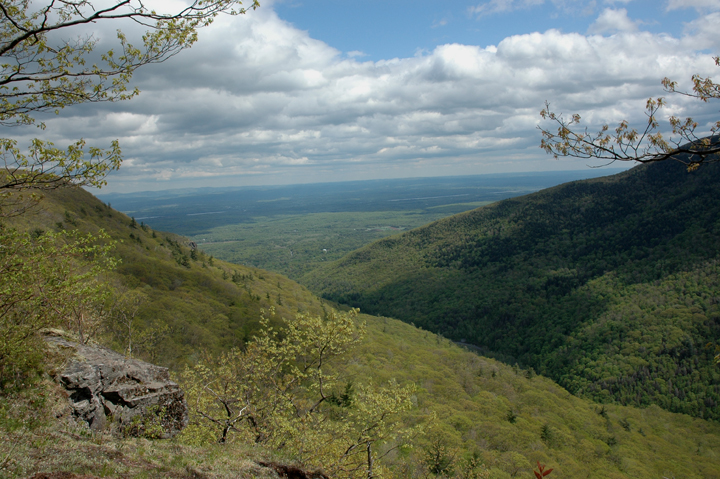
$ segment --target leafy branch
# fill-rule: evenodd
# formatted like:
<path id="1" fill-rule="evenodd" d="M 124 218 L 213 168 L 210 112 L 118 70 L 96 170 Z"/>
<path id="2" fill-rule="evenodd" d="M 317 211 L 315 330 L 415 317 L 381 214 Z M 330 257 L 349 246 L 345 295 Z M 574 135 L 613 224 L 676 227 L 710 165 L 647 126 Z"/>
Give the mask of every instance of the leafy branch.
<path id="1" fill-rule="evenodd" d="M 221 12 L 236 16 L 247 11 L 239 0 L 197 0 L 174 12 L 160 12 L 148 8 L 141 0 L 122 0 L 98 10 L 89 0 L 50 0 L 48 4 L 37 8 L 27 0 L 8 0 L 0 5 L 0 125 L 34 124 L 33 112 L 60 110 L 69 105 L 90 102 L 127 100 L 138 94 L 138 89 L 128 90 L 127 85 L 134 71 L 144 65 L 162 62 L 189 47 L 197 40 L 197 29 L 210 25 Z M 141 39 L 142 47 L 134 46 L 120 29 L 116 34 L 118 46 L 101 54 L 101 62 L 89 64 L 89 59 L 99 41 L 91 35 L 58 40 L 55 33 L 64 34 L 72 32 L 83 25 L 122 21 L 128 20 L 147 28 Z M 249 8 L 254 9 L 260 5 L 254 0 Z"/>
<path id="2" fill-rule="evenodd" d="M 672 135 L 668 139 L 660 130 L 659 112 L 668 104 L 663 97 L 648 99 L 645 109 L 647 123 L 640 130 L 630 127 L 628 122 L 624 120 L 613 130 L 608 124 L 603 125 L 597 133 L 591 133 L 587 128 L 580 128 L 581 116 L 575 113 L 568 119 L 552 111 L 548 102 L 540 113 L 542 119 L 555 123 L 555 130 L 538 126 L 542 134 L 541 147 L 556 158 L 566 156 L 584 159 L 594 158 L 604 160 L 610 163 L 617 161 L 633 161 L 644 163 L 663 161 L 670 159 L 684 163 L 690 172 L 696 169 L 702 164 L 719 161 L 720 143 L 716 135 L 720 128 L 720 120 L 710 126 L 710 136 L 700 133 L 698 122 L 689 117 L 683 120 L 672 115 L 669 119 Z M 706 102 L 710 99 L 720 99 L 720 86 L 709 78 L 693 75 L 693 92 L 685 92 L 677 90 L 677 83 L 667 78 L 662 80 L 665 91 L 691 97 Z M 720 57 L 714 57 L 716 65 L 720 65 Z"/>

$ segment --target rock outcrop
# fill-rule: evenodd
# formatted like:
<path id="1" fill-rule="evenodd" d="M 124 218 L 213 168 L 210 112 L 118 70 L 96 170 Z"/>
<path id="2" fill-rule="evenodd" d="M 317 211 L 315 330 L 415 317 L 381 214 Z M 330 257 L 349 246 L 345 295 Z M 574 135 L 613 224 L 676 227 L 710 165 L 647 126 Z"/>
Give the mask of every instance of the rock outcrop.
<path id="1" fill-rule="evenodd" d="M 74 415 L 87 423 L 92 430 L 100 430 L 110 427 L 124 435 L 130 435 L 169 438 L 181 431 L 188 424 L 188 411 L 183 392 L 177 384 L 171 381 L 167 369 L 139 360 L 129 359 L 109 349 L 79 344 L 55 335 L 47 335 L 46 340 L 51 347 L 67 351 L 70 355 L 64 368 L 56 374 L 56 379 L 67 391 Z"/>

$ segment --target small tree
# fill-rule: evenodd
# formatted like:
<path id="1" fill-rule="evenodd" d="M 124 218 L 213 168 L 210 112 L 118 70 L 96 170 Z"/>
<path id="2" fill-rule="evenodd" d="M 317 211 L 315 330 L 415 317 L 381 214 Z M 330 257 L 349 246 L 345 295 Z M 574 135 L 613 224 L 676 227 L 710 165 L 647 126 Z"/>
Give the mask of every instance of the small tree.
<path id="1" fill-rule="evenodd" d="M 20 382 L 39 366 L 43 349 L 37 341 L 36 334 L 42 328 L 61 325 L 76 331 L 82 343 L 88 339 L 89 327 L 95 323 L 94 313 L 103 301 L 107 290 L 95 279 L 100 272 L 114 267 L 116 261 L 108 256 L 113 244 L 97 245 L 97 239 L 106 240 L 108 236 L 103 233 L 94 236 L 64 231 L 57 233 L 48 232 L 36 235 L 16 231 L 0 225 L 0 387 L 15 382 Z"/>
<path id="2" fill-rule="evenodd" d="M 137 322 L 137 316 L 143 303 L 147 301 L 147 295 L 141 291 L 133 289 L 118 290 L 110 308 L 110 314 L 106 326 L 112 335 L 123 343 L 126 356 L 132 359 L 139 334 Z"/>
<path id="3" fill-rule="evenodd" d="M 436 434 L 431 437 L 430 442 L 423 450 L 424 456 L 424 463 L 429 473 L 436 477 L 454 477 L 455 462 L 457 453 L 454 449 L 450 447 L 446 438 L 439 434 Z"/>
<path id="4" fill-rule="evenodd" d="M 337 375 L 331 372 L 330 363 L 359 341 L 364 333 L 364 326 L 357 323 L 356 310 L 348 313 L 331 312 L 326 318 L 299 313 L 293 321 L 285 321 L 283 330 L 274 330 L 265 316 L 261 319 L 261 330 L 244 350 L 234 350 L 215 359 L 206 358 L 183 373 L 182 380 L 193 415 L 184 437 L 193 442 L 213 440 L 221 443 L 237 440 L 263 444 L 289 453 L 306 467 L 324 469 L 328 475 L 347 478 L 377 478 L 382 468 L 378 461 L 392 449 L 404 443 L 411 431 L 400 426 L 400 413 L 412 406 L 413 385 L 402 387 L 393 382 L 384 386 L 356 385 L 344 391 L 350 396 L 341 402 Z"/>
<path id="5" fill-rule="evenodd" d="M 240 0 L 195 0 L 172 11 L 155 11 L 139 0 L 117 0 L 99 4 L 86 0 L 31 2 L 24 0 L 3 0 L 0 12 L 0 126 L 31 125 L 46 126 L 36 121 L 35 114 L 43 112 L 58 112 L 67 106 L 86 103 L 127 100 L 138 94 L 139 90 L 128 88 L 134 71 L 145 65 L 162 62 L 193 44 L 197 39 L 197 30 L 208 25 L 221 13 L 236 15 L 246 12 Z M 86 146 L 84 140 L 78 140 L 64 149 L 39 139 L 32 140 L 25 154 L 14 139 L 0 139 L 0 159 L 3 163 L 4 173 L 0 175 L 0 207 L 5 215 L 20 214 L 39 197 L 37 189 L 51 189 L 73 185 L 100 187 L 105 184 L 105 175 L 121 166 L 121 151 L 118 142 L 114 140 L 107 149 Z M 115 47 L 103 52 L 95 51 L 100 39 L 82 32 L 86 25 L 106 25 L 116 32 Z M 123 26 L 141 25 L 145 30 L 135 43 L 117 28 Z M 257 0 L 253 0 L 249 8 L 258 7 Z"/>
<path id="6" fill-rule="evenodd" d="M 671 115 L 668 121 L 673 136 L 666 138 L 660 130 L 659 113 L 666 104 L 665 98 L 649 98 L 646 105 L 647 124 L 639 130 L 630 127 L 627 121 L 623 121 L 615 128 L 611 130 L 608 124 L 603 125 L 597 133 L 593 134 L 580 126 L 581 116 L 575 113 L 568 121 L 561 115 L 552 112 L 548 102 L 540 114 L 543 119 L 553 122 L 557 129 L 552 131 L 543 127 L 538 127 L 542 133 L 541 148 L 556 157 L 567 156 L 585 159 L 595 158 L 609 162 L 620 161 L 634 161 L 642 163 L 662 161 L 670 159 L 685 163 L 689 171 L 697 169 L 702 163 L 720 161 L 720 144 L 714 136 L 720 129 L 720 120 L 709 127 L 710 137 L 698 137 L 699 124 L 692 118 L 681 119 Z M 704 102 L 720 99 L 720 85 L 709 79 L 695 74 L 692 78 L 693 88 L 691 92 L 677 90 L 677 82 L 666 78 L 661 81 L 666 92 L 688 96 Z M 714 57 L 716 65 L 720 65 L 720 57 Z"/>
<path id="7" fill-rule="evenodd" d="M 473 453 L 473 454 L 461 461 L 459 467 L 459 473 L 456 477 L 460 479 L 488 479 L 490 476 L 490 472 L 484 464 L 477 453 Z"/>

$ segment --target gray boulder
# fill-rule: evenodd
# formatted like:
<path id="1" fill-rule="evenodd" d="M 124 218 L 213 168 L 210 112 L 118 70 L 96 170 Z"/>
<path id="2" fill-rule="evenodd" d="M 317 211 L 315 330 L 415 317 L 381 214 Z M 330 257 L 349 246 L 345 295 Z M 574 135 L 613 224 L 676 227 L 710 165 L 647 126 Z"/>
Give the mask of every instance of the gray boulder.
<path id="1" fill-rule="evenodd" d="M 55 335 L 49 335 L 44 338 L 52 348 L 69 353 L 69 357 L 63 369 L 56 375 L 56 379 L 68 393 L 73 415 L 86 422 L 91 429 L 98 431 L 109 426 L 124 435 L 170 438 L 182 430 L 188 424 L 188 411 L 183 392 L 178 385 L 170 380 L 168 369 L 135 359 L 129 359 L 107 348 L 83 345 Z"/>

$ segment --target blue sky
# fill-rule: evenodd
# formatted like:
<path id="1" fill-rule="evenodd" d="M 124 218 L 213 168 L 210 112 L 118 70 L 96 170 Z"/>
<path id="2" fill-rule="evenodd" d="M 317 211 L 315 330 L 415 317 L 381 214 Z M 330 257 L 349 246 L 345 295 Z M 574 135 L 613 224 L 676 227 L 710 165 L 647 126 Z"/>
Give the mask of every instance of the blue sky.
<path id="1" fill-rule="evenodd" d="M 495 45 L 507 37 L 537 31 L 542 32 L 553 28 L 565 32 L 585 32 L 605 8 L 625 9 L 629 17 L 641 21 L 643 30 L 681 36 L 684 22 L 692 21 L 697 15 L 693 8 L 679 8 L 667 11 L 667 3 L 657 0 L 637 0 L 629 2 L 470 2 L 466 0 L 446 0 L 441 2 L 425 0 L 364 1 L 338 0 L 281 0 L 272 5 L 279 16 L 310 35 L 344 52 L 363 52 L 362 59 L 376 61 L 385 59 L 410 57 L 420 52 L 432 51 L 436 46 L 448 43 L 457 43 L 469 45 Z"/>
<path id="2" fill-rule="evenodd" d="M 558 113 L 580 113 L 591 130 L 626 119 L 641 128 L 646 98 L 664 95 L 660 82 L 666 76 L 680 81 L 680 88 L 689 89 L 692 74 L 720 77 L 711 55 L 720 53 L 720 0 L 446 0 L 442 2 L 398 0 L 261 0 L 261 8 L 240 17 L 222 17 L 200 33 L 198 44 L 164 63 L 138 70 L 133 81 L 143 92 L 133 101 L 66 108 L 59 117 L 48 117 L 43 135 L 61 145 L 80 138 L 99 148 L 118 138 L 126 158 L 121 169 L 109 178 L 107 192 L 118 192 L 206 186 L 236 186 L 587 168 L 588 161 L 549 158 L 539 147 L 539 113 L 547 100 Z M 693 116 L 706 131 L 718 117 L 718 105 L 670 94 L 666 115 Z M 113 25 L 98 26 L 94 34 L 104 46 L 116 33 Z M 15 129 L 19 140 L 38 133 L 33 129 Z M 182 0 L 158 0 L 161 8 Z"/>

